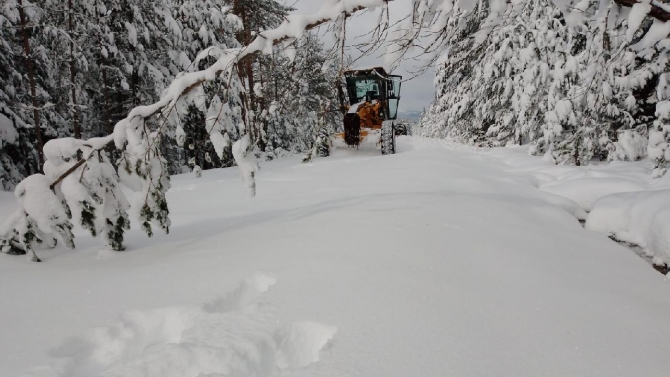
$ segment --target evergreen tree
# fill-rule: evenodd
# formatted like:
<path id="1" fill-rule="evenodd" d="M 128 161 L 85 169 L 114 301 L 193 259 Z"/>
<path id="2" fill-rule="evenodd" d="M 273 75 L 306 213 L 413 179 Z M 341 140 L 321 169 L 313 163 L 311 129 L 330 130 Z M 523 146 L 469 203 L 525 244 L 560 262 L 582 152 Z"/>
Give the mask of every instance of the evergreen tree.
<path id="1" fill-rule="evenodd" d="M 660 130 L 659 122 L 654 123 L 654 104 L 660 100 L 656 88 L 661 86 L 661 77 L 667 69 L 664 38 L 663 23 L 646 18 L 640 11 L 626 12 L 618 4 L 589 0 L 574 2 L 568 7 L 549 0 L 528 0 L 516 3 L 497 3 L 489 8 L 462 11 L 457 4 L 443 23 L 446 50 L 436 73 L 437 98 L 422 119 L 422 133 L 429 136 L 448 137 L 468 143 L 485 146 L 530 143 L 533 155 L 549 153 L 556 163 L 588 164 L 593 158 L 633 160 L 643 157 L 649 128 Z"/>
<path id="2" fill-rule="evenodd" d="M 471 121 L 476 117 L 472 94 L 474 66 L 484 57 L 484 45 L 475 41 L 471 36 L 478 31 L 486 18 L 488 9 L 487 4 L 482 4 L 475 9 L 461 8 L 458 3 L 446 17 L 443 34 L 447 36 L 444 43 L 448 46 L 448 52 L 443 55 L 436 73 L 436 101 L 431 107 L 435 113 L 441 113 L 443 117 L 437 117 L 432 123 L 432 127 L 424 127 L 427 136 L 450 137 L 467 142 L 477 142 L 482 139 L 486 131 L 481 129 L 481 123 Z"/>
<path id="3" fill-rule="evenodd" d="M 25 3 L 21 0 L 8 0 L 0 10 L 1 37 L 0 78 L 2 85 L 0 89 L 0 109 L 2 126 L 0 152 L 0 178 L 4 189 L 12 189 L 18 181 L 18 176 L 25 176 L 40 171 L 43 160 L 42 150 L 44 142 L 50 138 L 59 136 L 58 127 L 64 123 L 53 105 L 51 93 L 55 93 L 53 73 L 53 63 L 43 35 L 45 18 L 43 4 Z"/>
<path id="4" fill-rule="evenodd" d="M 244 45 L 249 45 L 258 33 L 279 26 L 293 9 L 280 4 L 274 0 L 226 0 L 232 6 L 232 13 L 240 18 L 242 27 L 237 34 L 238 41 Z M 238 72 L 243 77 L 246 88 L 246 93 L 243 99 L 245 103 L 245 117 L 247 121 L 252 141 L 261 150 L 265 150 L 267 144 L 265 122 L 257 121 L 257 115 L 269 110 L 267 102 L 263 100 L 263 97 L 256 94 L 257 82 L 262 88 L 262 69 L 263 61 L 268 61 L 259 58 L 260 54 L 243 58 L 238 65 Z M 267 54 L 273 51 L 266 51 Z"/>
<path id="5" fill-rule="evenodd" d="M 315 34 L 308 34 L 300 40 L 295 42 L 296 46 L 291 49 L 287 57 L 274 58 L 272 65 L 268 63 L 264 67 L 270 67 L 267 71 L 268 78 L 260 94 L 264 100 L 270 103 L 268 110 L 261 114 L 260 120 L 266 123 L 269 152 L 279 149 L 295 152 L 304 152 L 311 149 L 318 132 L 323 127 L 329 133 L 333 133 L 341 123 L 340 114 L 337 110 L 336 98 L 337 70 L 327 59 L 322 47 Z"/>

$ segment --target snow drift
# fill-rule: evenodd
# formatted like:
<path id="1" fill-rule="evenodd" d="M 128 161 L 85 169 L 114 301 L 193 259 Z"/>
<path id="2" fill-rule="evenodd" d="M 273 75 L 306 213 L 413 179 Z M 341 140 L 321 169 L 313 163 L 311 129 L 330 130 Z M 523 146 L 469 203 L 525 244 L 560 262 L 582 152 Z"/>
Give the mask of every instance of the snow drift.
<path id="1" fill-rule="evenodd" d="M 606 196 L 597 201 L 588 217 L 586 224 L 587 229 L 593 230 L 610 234 L 619 240 L 636 244 L 644 248 L 647 253 L 654 258 L 654 263 L 661 265 L 670 263 L 670 190 L 657 190 L 657 191 L 622 193 Z"/>

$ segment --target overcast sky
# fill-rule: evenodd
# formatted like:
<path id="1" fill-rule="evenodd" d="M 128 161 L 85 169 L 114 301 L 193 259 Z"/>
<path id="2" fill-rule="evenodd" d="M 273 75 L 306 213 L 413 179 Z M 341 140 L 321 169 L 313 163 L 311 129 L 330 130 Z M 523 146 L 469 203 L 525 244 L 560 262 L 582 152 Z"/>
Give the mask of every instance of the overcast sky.
<path id="1" fill-rule="evenodd" d="M 422 75 L 409 81 L 403 83 L 399 110 L 403 112 L 420 111 L 429 105 L 434 95 L 434 88 L 433 83 L 434 71 L 431 69 Z M 355 16 L 348 21 L 347 29 L 348 41 L 352 41 L 354 37 L 362 35 L 369 31 L 375 26 L 380 9 Z M 323 2 L 322 0 L 276 0 L 282 3 L 293 6 L 298 13 L 308 14 L 319 10 Z M 411 0 L 397 0 L 389 4 L 391 20 L 400 18 L 409 13 L 411 9 Z M 355 66 L 357 68 L 377 66 L 385 66 L 383 49 L 373 55 L 365 57 L 358 61 Z M 405 61 L 392 73 L 402 75 L 404 79 L 414 76 L 407 71 L 416 71 L 414 62 Z M 333 41 L 331 37 L 325 35 L 323 30 L 318 33 L 323 37 L 323 41 L 328 47 L 332 46 Z"/>

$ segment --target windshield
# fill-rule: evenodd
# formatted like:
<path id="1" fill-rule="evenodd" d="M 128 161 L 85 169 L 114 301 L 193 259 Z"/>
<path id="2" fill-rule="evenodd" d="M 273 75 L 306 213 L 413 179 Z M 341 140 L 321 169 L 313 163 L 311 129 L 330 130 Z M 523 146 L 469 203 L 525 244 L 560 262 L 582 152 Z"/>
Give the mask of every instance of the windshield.
<path id="1" fill-rule="evenodd" d="M 380 94 L 378 81 L 374 79 L 370 78 L 360 77 L 354 78 L 347 78 L 350 95 L 356 98 L 351 98 L 352 103 L 360 102 L 366 99 L 366 95 L 370 95 L 370 100 L 375 99 L 380 99 Z"/>

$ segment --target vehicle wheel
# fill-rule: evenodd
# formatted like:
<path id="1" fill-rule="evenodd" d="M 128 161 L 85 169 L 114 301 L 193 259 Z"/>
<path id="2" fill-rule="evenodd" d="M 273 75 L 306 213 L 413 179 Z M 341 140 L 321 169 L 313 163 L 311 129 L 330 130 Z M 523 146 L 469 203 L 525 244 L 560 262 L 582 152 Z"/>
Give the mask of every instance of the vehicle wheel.
<path id="1" fill-rule="evenodd" d="M 396 140 L 394 127 L 394 123 L 390 122 L 385 122 L 382 124 L 381 137 L 381 149 L 382 155 L 394 154 L 396 149 Z"/>
<path id="2" fill-rule="evenodd" d="M 394 132 L 396 136 L 406 136 L 408 132 L 407 133 L 407 129 L 406 125 L 400 124 L 402 125 L 397 125 L 395 126 L 395 130 Z"/>

